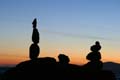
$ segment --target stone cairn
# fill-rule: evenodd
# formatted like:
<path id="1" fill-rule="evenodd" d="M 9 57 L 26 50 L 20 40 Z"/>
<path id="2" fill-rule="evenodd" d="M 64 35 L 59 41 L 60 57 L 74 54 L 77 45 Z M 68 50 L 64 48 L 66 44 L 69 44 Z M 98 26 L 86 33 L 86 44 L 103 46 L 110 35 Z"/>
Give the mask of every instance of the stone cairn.
<path id="1" fill-rule="evenodd" d="M 37 27 L 36 29 L 37 25 L 37 19 L 35 18 L 32 23 L 33 27 L 32 40 L 33 43 L 31 45 L 29 49 L 29 57 L 32 61 L 33 60 L 37 59 L 39 55 L 40 49 L 38 45 L 39 41 L 39 33 Z"/>
<path id="2" fill-rule="evenodd" d="M 92 51 L 85 57 L 90 61 L 87 63 L 87 67 L 92 70 L 97 70 L 95 71 L 100 70 L 101 70 L 103 65 L 103 64 L 101 60 L 101 53 L 100 52 L 101 46 L 99 41 L 97 41 L 96 40 L 95 45 L 91 46 L 90 50 Z"/>

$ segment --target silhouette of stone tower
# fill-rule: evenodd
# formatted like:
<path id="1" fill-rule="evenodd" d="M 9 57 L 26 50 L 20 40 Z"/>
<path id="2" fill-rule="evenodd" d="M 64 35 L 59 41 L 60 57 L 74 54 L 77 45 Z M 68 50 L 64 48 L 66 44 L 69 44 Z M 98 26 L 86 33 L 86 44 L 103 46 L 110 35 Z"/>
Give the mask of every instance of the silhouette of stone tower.
<path id="1" fill-rule="evenodd" d="M 99 52 L 101 48 L 101 46 L 98 40 L 97 42 L 96 40 L 95 45 L 91 46 L 90 50 L 92 51 L 85 57 L 90 61 L 87 63 L 88 70 L 89 69 L 91 70 L 94 71 L 92 70 L 96 71 L 101 70 L 103 65 L 102 61 L 101 60 L 101 53 Z"/>
<path id="2" fill-rule="evenodd" d="M 86 58 L 91 61 L 99 61 L 101 58 L 101 53 L 99 51 L 101 48 L 101 46 L 99 42 L 97 41 L 96 40 L 95 45 L 91 46 L 90 50 L 92 51 L 87 55 L 87 57 Z"/>
<path id="3" fill-rule="evenodd" d="M 32 23 L 33 27 L 32 40 L 33 43 L 31 45 L 29 49 L 29 58 L 32 60 L 37 59 L 39 55 L 40 49 L 38 45 L 39 41 L 39 33 L 37 27 L 36 29 L 37 25 L 37 19 L 35 18 Z"/>

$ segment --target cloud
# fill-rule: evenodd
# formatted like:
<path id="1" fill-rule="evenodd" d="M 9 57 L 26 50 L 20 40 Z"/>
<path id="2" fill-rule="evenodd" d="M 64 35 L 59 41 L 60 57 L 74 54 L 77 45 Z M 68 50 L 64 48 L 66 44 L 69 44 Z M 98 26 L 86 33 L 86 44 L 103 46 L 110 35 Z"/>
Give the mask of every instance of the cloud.
<path id="1" fill-rule="evenodd" d="M 94 39 L 105 40 L 109 40 L 109 38 L 101 37 L 89 35 L 78 34 L 68 33 L 55 31 L 44 29 L 42 29 L 41 32 L 44 32 L 50 34 L 59 35 L 69 37 L 79 38 L 83 39 L 81 38 L 86 39 Z"/>

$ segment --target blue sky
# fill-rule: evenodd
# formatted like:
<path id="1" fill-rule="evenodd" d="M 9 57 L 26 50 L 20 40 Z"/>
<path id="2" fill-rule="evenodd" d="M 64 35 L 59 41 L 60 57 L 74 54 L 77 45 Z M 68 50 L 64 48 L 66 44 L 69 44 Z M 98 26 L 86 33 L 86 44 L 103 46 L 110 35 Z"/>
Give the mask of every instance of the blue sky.
<path id="1" fill-rule="evenodd" d="M 0 5 L 1 14 L 0 16 L 1 22 L 0 20 L 1 26 L 5 24 L 7 26 L 8 26 L 12 23 L 14 28 L 20 25 L 22 29 L 23 28 L 20 24 L 20 23 L 26 25 L 35 17 L 37 17 L 39 21 L 39 23 L 38 23 L 41 28 L 48 29 L 55 31 L 72 33 L 90 35 L 91 33 L 91 35 L 99 37 L 99 36 L 112 37 L 108 35 L 112 34 L 114 36 L 119 30 L 119 22 L 120 18 L 119 13 L 120 15 L 119 7 L 120 9 L 119 3 L 120 1 L 116 0 L 28 0 L 9 0 L 11 1 L 5 0 L 1 0 Z M 26 28 L 28 28 L 27 26 Z M 6 24 L 7 23 L 9 24 Z M 98 29 L 100 30 L 97 30 Z"/>
<path id="2" fill-rule="evenodd" d="M 0 45 L 0 49 L 3 53 L 7 53 L 6 55 L 8 55 L 8 53 L 3 50 L 9 51 L 9 49 L 12 49 L 16 48 L 21 50 L 24 49 L 28 49 L 30 44 L 31 44 L 32 24 L 31 23 L 34 18 L 37 18 L 38 22 L 38 28 L 40 32 L 41 38 L 40 44 L 38 45 L 42 46 L 42 50 L 47 49 L 49 49 L 52 45 L 53 44 L 59 44 L 59 47 L 53 48 L 52 50 L 74 47 L 76 46 L 81 48 L 85 48 L 89 49 L 90 45 L 92 45 L 93 42 L 97 40 L 101 41 L 105 48 L 103 51 L 103 53 L 105 49 L 110 50 L 108 49 L 115 51 L 117 56 L 119 56 L 119 48 L 120 42 L 119 44 L 120 38 L 119 36 L 120 32 L 120 1 L 118 0 L 0 0 L 0 34 L 1 40 Z M 28 55 L 28 51 L 23 51 L 27 53 L 25 54 Z M 109 54 L 110 53 L 106 53 L 109 57 L 113 57 L 107 54 Z M 81 54 L 84 55 L 85 57 L 85 54 Z"/>

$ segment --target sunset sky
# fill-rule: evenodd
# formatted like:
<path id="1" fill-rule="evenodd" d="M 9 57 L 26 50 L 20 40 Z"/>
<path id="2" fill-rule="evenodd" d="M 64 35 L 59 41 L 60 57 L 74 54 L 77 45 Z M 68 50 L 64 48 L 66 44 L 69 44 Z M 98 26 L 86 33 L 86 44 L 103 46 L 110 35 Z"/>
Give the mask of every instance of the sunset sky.
<path id="1" fill-rule="evenodd" d="M 40 41 L 39 45 L 41 50 L 40 53 L 39 57 L 54 57 L 58 61 L 57 57 L 60 53 L 65 54 L 69 57 L 71 62 L 69 63 L 79 64 L 83 64 L 87 63 L 86 56 L 90 51 L 90 46 L 94 45 L 95 41 L 100 41 L 102 48 L 100 51 L 102 56 L 102 60 L 103 62 L 110 61 L 120 63 L 120 1 L 118 0 L 0 0 L 0 65 L 7 64 L 17 64 L 22 61 L 29 60 L 29 47 L 32 43 L 31 37 L 32 35 L 32 22 L 34 18 L 37 18 L 38 22 L 37 27 L 39 31 L 40 35 Z"/>

